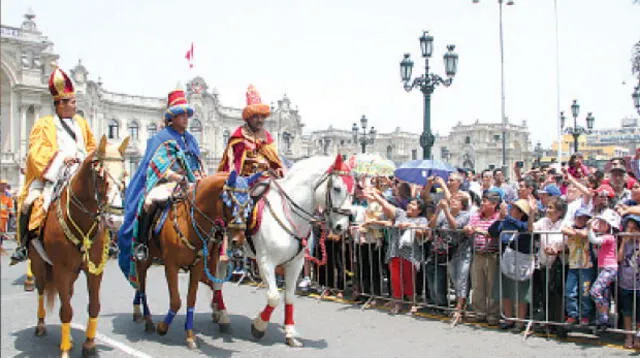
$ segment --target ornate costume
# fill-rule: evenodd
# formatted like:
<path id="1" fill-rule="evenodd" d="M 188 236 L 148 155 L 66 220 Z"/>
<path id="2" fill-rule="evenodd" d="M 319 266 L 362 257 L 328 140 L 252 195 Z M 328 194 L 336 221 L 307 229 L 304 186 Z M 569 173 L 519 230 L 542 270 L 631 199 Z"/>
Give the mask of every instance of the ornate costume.
<path id="1" fill-rule="evenodd" d="M 167 201 L 178 183 L 169 179 L 169 173 L 179 173 L 186 182 L 196 182 L 196 173 L 202 170 L 200 159 L 200 150 L 196 139 L 187 131 L 181 134 L 170 125 L 171 121 L 174 116 L 185 113 L 192 117 L 194 111 L 187 103 L 183 90 L 177 90 L 170 93 L 168 97 L 168 107 L 165 113 L 165 119 L 170 123 L 164 129 L 148 140 L 144 157 L 141 161 L 127 188 L 125 199 L 125 215 L 124 222 L 118 233 L 118 244 L 120 249 L 119 262 L 121 269 L 133 285 L 137 286 L 135 270 L 133 250 L 146 241 L 143 236 L 147 234 L 149 222 L 153 215 L 153 204 Z"/>
<path id="2" fill-rule="evenodd" d="M 52 198 L 54 186 L 61 180 L 65 179 L 65 158 L 77 158 L 77 163 L 70 166 L 68 174 L 75 172 L 79 165 L 96 146 L 96 141 L 85 119 L 76 114 L 71 118 L 61 118 L 55 114 L 42 117 L 36 121 L 29 135 L 29 144 L 26 161 L 25 181 L 18 198 L 18 220 L 19 224 L 18 237 L 22 246 L 26 245 L 22 238 L 27 232 L 39 229 L 41 225 Z M 71 100 L 75 98 L 74 87 L 69 77 L 61 69 L 56 68 L 49 77 L 49 89 L 55 102 L 63 100 Z"/>
<path id="3" fill-rule="evenodd" d="M 253 133 L 244 125 L 237 128 L 231 136 L 228 143 L 219 166 L 218 171 L 229 171 L 234 170 L 244 176 L 249 176 L 258 172 L 270 169 L 278 171 L 284 170 L 284 166 L 277 154 L 276 146 L 270 133 L 265 129 L 262 137 L 259 137 L 259 133 Z M 247 105 L 243 111 L 242 116 L 245 121 L 254 116 L 261 115 L 266 117 L 270 115 L 270 109 L 268 105 L 262 103 L 259 94 L 252 84 L 247 91 Z"/>

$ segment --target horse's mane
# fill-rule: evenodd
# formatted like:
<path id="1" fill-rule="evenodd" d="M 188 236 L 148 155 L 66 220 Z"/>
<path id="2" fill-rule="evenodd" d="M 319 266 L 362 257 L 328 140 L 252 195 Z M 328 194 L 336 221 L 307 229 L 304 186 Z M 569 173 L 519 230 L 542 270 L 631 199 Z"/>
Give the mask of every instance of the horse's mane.
<path id="1" fill-rule="evenodd" d="M 317 179 L 328 170 L 333 163 L 335 159 L 327 156 L 316 156 L 307 158 L 297 162 L 287 171 L 283 180 L 283 183 L 288 183 L 294 181 L 298 181 L 302 178 L 308 178 L 310 174 L 314 180 Z"/>

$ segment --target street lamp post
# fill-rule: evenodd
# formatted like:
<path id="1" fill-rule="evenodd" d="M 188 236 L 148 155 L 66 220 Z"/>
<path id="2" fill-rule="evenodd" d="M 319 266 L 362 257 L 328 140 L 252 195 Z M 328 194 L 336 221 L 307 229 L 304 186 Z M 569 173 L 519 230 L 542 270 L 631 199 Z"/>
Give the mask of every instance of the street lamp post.
<path id="1" fill-rule="evenodd" d="M 539 167 L 541 162 L 541 159 L 543 155 L 543 149 L 541 145 L 540 141 L 538 141 L 534 149 L 534 151 L 536 158 L 536 163 L 537 167 Z"/>
<path id="2" fill-rule="evenodd" d="M 362 154 L 366 153 L 366 146 L 374 144 L 376 133 L 376 129 L 372 126 L 367 132 L 367 127 L 368 119 L 363 114 L 360 120 L 362 130 L 360 133 L 358 125 L 354 121 L 352 128 L 353 139 L 354 143 L 360 142 Z"/>
<path id="3" fill-rule="evenodd" d="M 577 125 L 577 118 L 579 114 L 580 107 L 576 100 L 573 100 L 571 107 L 571 113 L 574 120 L 574 126 L 564 129 L 566 118 L 564 115 L 564 112 L 560 112 L 561 120 L 561 128 L 563 128 L 565 132 L 572 135 L 574 140 L 574 153 L 578 152 L 578 140 L 581 134 L 590 134 L 594 124 L 595 118 L 590 111 L 586 118 L 587 128 Z"/>
<path id="4" fill-rule="evenodd" d="M 505 90 L 504 61 L 504 43 L 503 20 L 503 6 L 506 2 L 506 5 L 510 6 L 515 4 L 513 0 L 498 0 L 499 10 L 499 37 L 500 59 L 501 87 L 501 113 L 502 135 L 502 168 L 505 173 L 508 168 L 506 164 L 507 160 L 506 147 L 506 128 L 507 124 Z M 479 3 L 479 0 L 473 0 L 472 3 Z"/>
<path id="5" fill-rule="evenodd" d="M 423 149 L 423 159 L 431 159 L 431 149 L 434 143 L 435 138 L 431 131 L 431 120 L 430 116 L 431 96 L 437 85 L 450 86 L 457 71 L 458 56 L 454 51 L 455 45 L 447 45 L 447 51 L 444 56 L 446 79 L 438 75 L 429 72 L 429 60 L 433 51 L 433 38 L 427 31 L 423 31 L 422 35 L 419 39 L 421 50 L 421 54 L 425 61 L 425 73 L 411 81 L 412 70 L 414 64 L 410 57 L 410 53 L 405 53 L 403 59 L 400 63 L 400 70 L 401 78 L 404 84 L 404 89 L 408 92 L 415 88 L 419 88 L 423 95 L 424 100 L 423 119 L 423 131 L 420 137 L 420 145 Z"/>

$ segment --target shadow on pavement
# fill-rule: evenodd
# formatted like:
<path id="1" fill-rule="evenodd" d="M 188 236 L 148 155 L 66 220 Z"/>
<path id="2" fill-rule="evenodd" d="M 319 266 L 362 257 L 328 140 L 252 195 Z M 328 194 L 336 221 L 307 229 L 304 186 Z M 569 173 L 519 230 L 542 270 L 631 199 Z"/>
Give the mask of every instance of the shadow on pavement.
<path id="1" fill-rule="evenodd" d="M 21 352 L 14 357 L 60 357 L 60 352 L 59 348 L 60 342 L 60 325 L 47 325 L 47 335 L 40 337 L 34 336 L 35 326 L 11 333 L 15 338 L 14 346 L 16 350 Z M 71 334 L 73 338 L 74 345 L 71 351 L 71 356 L 80 356 L 82 351 L 82 345 L 85 340 L 85 332 L 77 329 L 71 328 Z M 115 350 L 114 348 L 97 343 L 96 346 L 99 354 Z"/>
<path id="2" fill-rule="evenodd" d="M 220 338 L 224 344 L 233 344 L 236 340 L 253 342 L 262 346 L 272 346 L 280 344 L 286 349 L 283 328 L 281 324 L 270 323 L 265 334 L 260 340 L 255 339 L 251 333 L 251 318 L 240 315 L 230 315 L 231 323 L 230 333 L 221 333 L 218 324 L 212 322 L 211 315 L 206 313 L 195 313 L 194 318 L 194 331 L 198 337 L 198 351 L 209 356 L 224 357 L 229 357 L 240 350 L 231 350 L 222 348 L 206 342 L 210 339 L 214 342 Z M 184 327 L 185 317 L 184 313 L 177 315 L 165 336 L 161 336 L 156 333 L 147 333 L 144 329 L 144 323 L 133 322 L 131 313 L 119 313 L 117 314 L 100 316 L 104 318 L 112 317 L 113 333 L 126 337 L 127 341 L 134 344 L 140 341 L 147 341 L 156 342 L 163 345 L 186 347 Z M 324 349 L 328 347 L 326 340 L 314 340 L 299 338 L 305 348 L 318 349 Z M 163 320 L 164 316 L 154 315 L 153 320 L 156 325 Z"/>

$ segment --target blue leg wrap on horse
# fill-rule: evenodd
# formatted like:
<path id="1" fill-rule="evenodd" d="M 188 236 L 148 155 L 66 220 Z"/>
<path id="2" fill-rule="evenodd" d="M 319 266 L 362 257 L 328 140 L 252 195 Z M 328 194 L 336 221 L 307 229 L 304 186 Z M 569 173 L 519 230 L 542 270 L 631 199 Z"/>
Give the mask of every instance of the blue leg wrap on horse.
<path id="1" fill-rule="evenodd" d="M 172 322 L 176 314 L 177 313 L 170 310 L 169 310 L 166 316 L 165 315 L 164 323 L 168 325 L 170 325 Z"/>
<path id="2" fill-rule="evenodd" d="M 141 301 L 141 295 L 140 291 L 136 290 L 135 296 L 133 302 L 134 305 L 140 305 Z"/>
<path id="3" fill-rule="evenodd" d="M 187 309 L 187 313 L 185 325 L 185 330 L 191 330 L 193 329 L 194 319 L 194 307 L 190 307 L 188 308 Z"/>
<path id="4" fill-rule="evenodd" d="M 149 316 L 150 314 L 149 305 L 148 307 L 147 299 L 146 295 L 143 293 L 140 294 L 143 307 L 143 315 L 145 316 Z"/>

